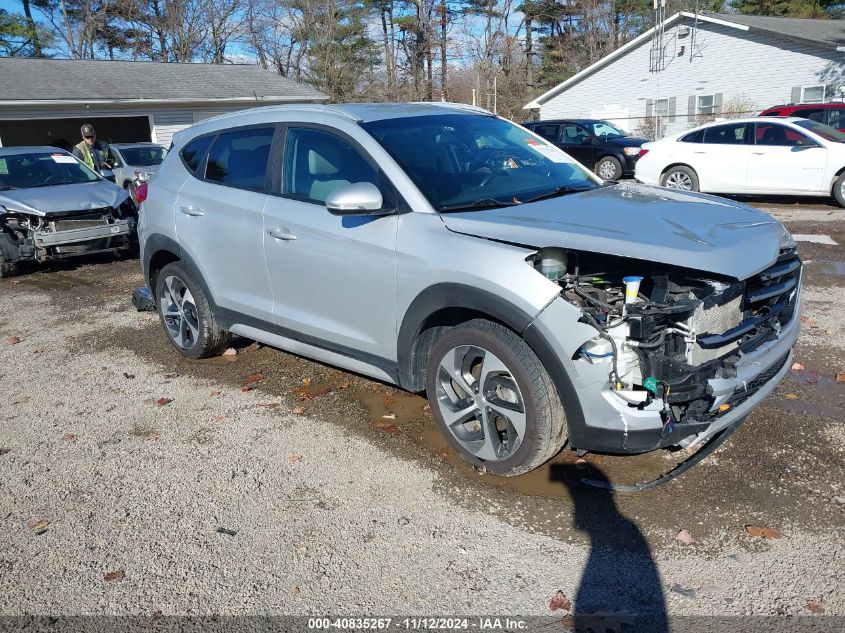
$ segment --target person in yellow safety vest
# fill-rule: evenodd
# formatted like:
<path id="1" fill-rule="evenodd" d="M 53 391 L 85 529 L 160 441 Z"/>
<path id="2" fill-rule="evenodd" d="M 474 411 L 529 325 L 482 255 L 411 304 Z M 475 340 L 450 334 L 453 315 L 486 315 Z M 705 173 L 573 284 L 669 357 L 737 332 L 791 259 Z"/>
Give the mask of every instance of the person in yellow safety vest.
<path id="1" fill-rule="evenodd" d="M 113 168 L 110 161 L 108 147 L 100 143 L 96 139 L 96 134 L 94 128 L 91 124 L 86 123 L 81 128 L 82 141 L 73 147 L 72 154 L 82 162 L 98 173 Z"/>

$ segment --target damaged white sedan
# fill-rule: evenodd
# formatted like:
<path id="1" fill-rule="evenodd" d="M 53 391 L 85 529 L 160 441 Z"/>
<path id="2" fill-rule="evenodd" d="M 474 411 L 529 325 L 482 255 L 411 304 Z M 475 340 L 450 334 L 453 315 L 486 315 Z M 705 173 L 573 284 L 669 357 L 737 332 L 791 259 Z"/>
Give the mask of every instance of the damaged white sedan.
<path id="1" fill-rule="evenodd" d="M 105 251 L 131 252 L 137 243 L 136 229 L 137 211 L 127 192 L 101 177 L 65 151 L 50 147 L 0 147 L 0 277 L 13 276 L 22 262 L 39 262 Z"/>
<path id="2" fill-rule="evenodd" d="M 461 457 L 498 475 L 517 475 L 539 466 L 567 444 L 575 450 L 629 453 L 712 442 L 734 429 L 786 374 L 799 328 L 801 264 L 790 236 L 778 221 L 748 206 L 710 196 L 635 185 L 605 183 L 554 146 L 519 126 L 472 107 L 444 104 L 347 105 L 266 107 L 205 121 L 174 136 L 174 146 L 145 195 L 139 228 L 142 264 L 167 337 L 178 352 L 193 359 L 218 354 L 233 333 L 427 394 L 436 423 Z"/>

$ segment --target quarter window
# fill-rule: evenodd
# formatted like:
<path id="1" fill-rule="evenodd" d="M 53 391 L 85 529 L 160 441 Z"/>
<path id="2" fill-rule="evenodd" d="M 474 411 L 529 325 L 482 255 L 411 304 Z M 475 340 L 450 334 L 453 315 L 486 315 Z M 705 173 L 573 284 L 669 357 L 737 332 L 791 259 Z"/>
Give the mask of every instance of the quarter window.
<path id="1" fill-rule="evenodd" d="M 536 125 L 532 131 L 547 140 L 554 142 L 558 140 L 559 131 L 560 125 Z"/>
<path id="2" fill-rule="evenodd" d="M 713 144 L 746 144 L 746 129 L 747 127 L 745 123 L 732 124 L 722 125 L 706 128 L 704 131 L 704 143 Z"/>
<path id="3" fill-rule="evenodd" d="M 699 129 L 684 136 L 680 139 L 682 142 L 697 143 L 703 143 L 704 129 Z"/>
<path id="4" fill-rule="evenodd" d="M 275 129 L 272 127 L 244 129 L 220 134 L 209 152 L 205 175 L 206 179 L 227 186 L 258 191 L 264 190 L 269 154 Z"/>
<path id="5" fill-rule="evenodd" d="M 194 140 L 185 147 L 180 154 L 183 161 L 189 171 L 196 172 L 202 158 L 209 146 L 212 140 L 212 136 L 206 136 Z"/>
<path id="6" fill-rule="evenodd" d="M 379 186 L 379 175 L 376 169 L 349 143 L 336 135 L 313 129 L 293 129 L 288 130 L 285 151 L 285 160 L 283 190 L 283 194 L 316 204 L 323 205 L 330 194 L 343 187 L 354 183 L 367 182 Z"/>

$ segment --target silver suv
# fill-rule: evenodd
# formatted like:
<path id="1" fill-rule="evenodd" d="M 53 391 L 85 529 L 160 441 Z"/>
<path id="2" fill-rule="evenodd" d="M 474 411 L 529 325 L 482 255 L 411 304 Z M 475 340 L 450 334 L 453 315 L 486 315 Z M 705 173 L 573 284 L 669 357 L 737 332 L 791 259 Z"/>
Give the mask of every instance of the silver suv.
<path id="1" fill-rule="evenodd" d="M 435 420 L 457 453 L 499 475 L 523 474 L 548 460 L 568 442 L 573 449 L 634 454 L 668 446 L 692 446 L 740 423 L 786 374 L 799 328 L 801 264 L 790 236 L 778 221 L 748 206 L 714 197 L 636 185 L 604 183 L 557 148 L 523 128 L 476 108 L 443 104 L 360 105 L 264 107 L 207 120 L 175 135 L 173 148 L 150 183 L 139 221 L 143 271 L 157 301 L 164 332 L 178 352 L 193 359 L 219 354 L 232 333 L 428 395 Z"/>

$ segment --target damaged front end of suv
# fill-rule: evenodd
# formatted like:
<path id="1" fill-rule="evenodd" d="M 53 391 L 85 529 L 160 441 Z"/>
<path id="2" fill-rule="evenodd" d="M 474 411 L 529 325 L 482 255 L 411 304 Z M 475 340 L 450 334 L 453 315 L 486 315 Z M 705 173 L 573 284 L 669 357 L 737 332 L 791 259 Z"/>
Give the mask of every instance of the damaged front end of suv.
<path id="1" fill-rule="evenodd" d="M 542 249 L 528 260 L 547 277 L 560 285 L 562 298 L 581 312 L 579 322 L 595 332 L 578 345 L 570 359 L 581 386 L 601 384 L 599 389 L 581 389 L 583 410 L 591 412 L 583 427 L 570 427 L 570 439 L 574 448 L 623 453 L 638 453 L 674 445 L 690 448 L 742 418 L 766 391 L 770 391 L 787 369 L 792 346 L 797 336 L 801 263 L 793 245 L 786 245 L 770 267 L 741 280 L 684 268 L 552 247 Z M 612 433 L 615 420 L 621 425 L 621 433 Z M 610 422 L 607 426 L 590 426 L 602 420 Z"/>
<path id="2" fill-rule="evenodd" d="M 9 276 L 17 272 L 20 264 L 27 262 L 41 262 L 102 252 L 132 252 L 137 246 L 137 210 L 127 192 L 102 179 L 70 156 L 56 151 L 9 153 L 11 148 L 0 155 L 0 272 L 0 276 Z"/>

